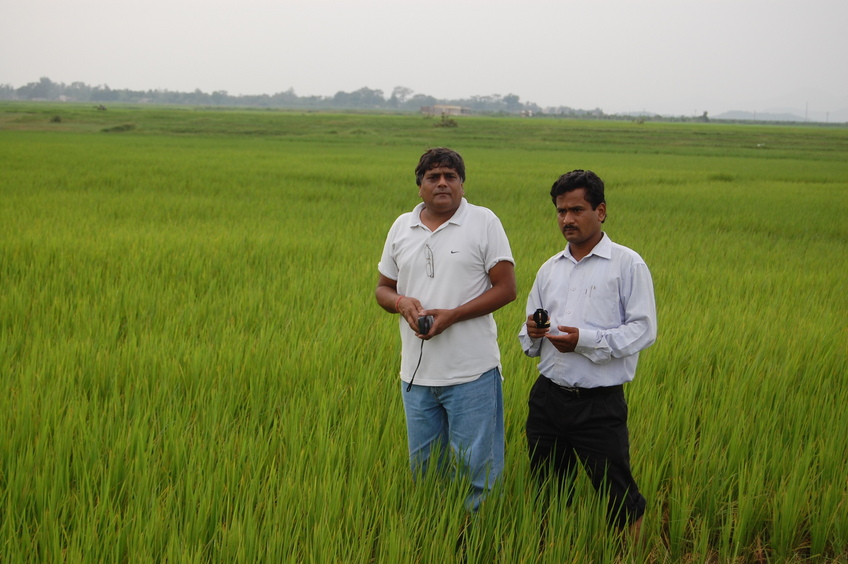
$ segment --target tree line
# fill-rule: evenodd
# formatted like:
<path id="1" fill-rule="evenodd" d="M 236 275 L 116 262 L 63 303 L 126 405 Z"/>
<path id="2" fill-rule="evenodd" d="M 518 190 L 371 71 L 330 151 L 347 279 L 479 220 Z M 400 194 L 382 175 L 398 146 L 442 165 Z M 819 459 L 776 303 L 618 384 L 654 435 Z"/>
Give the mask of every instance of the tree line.
<path id="1" fill-rule="evenodd" d="M 400 86 L 394 88 L 390 96 L 386 96 L 382 90 L 364 87 L 351 92 L 338 91 L 334 96 L 298 96 L 292 88 L 275 94 L 243 95 L 232 95 L 223 89 L 209 93 L 196 89 L 192 92 L 181 92 L 166 90 L 145 90 L 113 89 L 106 85 L 91 86 L 79 81 L 68 84 L 55 82 L 43 76 L 39 81 L 29 83 L 18 88 L 5 84 L 0 85 L 0 100 L 89 102 L 104 105 L 109 103 L 158 104 L 204 106 L 228 106 L 300 109 L 379 110 L 391 111 L 418 112 L 424 107 L 442 105 L 461 106 L 475 113 L 536 115 L 553 114 L 581 117 L 603 117 L 601 109 L 581 110 L 563 106 L 552 108 L 542 108 L 531 102 L 521 102 L 519 95 L 478 95 L 460 99 L 441 99 Z"/>

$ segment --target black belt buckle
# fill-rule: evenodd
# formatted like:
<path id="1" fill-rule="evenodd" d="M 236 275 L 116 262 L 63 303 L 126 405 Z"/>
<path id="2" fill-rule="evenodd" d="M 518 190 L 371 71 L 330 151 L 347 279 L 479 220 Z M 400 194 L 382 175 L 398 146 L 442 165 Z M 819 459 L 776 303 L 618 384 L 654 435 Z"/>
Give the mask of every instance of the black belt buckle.
<path id="1" fill-rule="evenodd" d="M 580 388 L 570 386 L 562 385 L 553 381 L 549 379 L 552 384 L 562 391 L 577 397 L 580 397 L 582 389 Z"/>
<path id="2" fill-rule="evenodd" d="M 581 388 L 572 387 L 568 386 L 564 386 L 557 384 L 562 390 L 566 392 L 579 398 L 581 395 Z"/>
<path id="3" fill-rule="evenodd" d="M 560 385 L 552 381 L 550 381 L 562 391 L 571 395 L 576 398 L 587 398 L 595 396 L 607 395 L 614 393 L 621 388 L 621 385 L 610 386 L 606 387 L 583 388 Z"/>

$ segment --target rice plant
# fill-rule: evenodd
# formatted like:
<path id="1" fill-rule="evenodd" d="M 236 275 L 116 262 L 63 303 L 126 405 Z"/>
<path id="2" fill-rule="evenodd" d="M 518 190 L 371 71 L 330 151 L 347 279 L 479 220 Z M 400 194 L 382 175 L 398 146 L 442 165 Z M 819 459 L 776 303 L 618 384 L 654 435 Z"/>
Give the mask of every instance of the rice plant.
<path id="1" fill-rule="evenodd" d="M 848 261 L 848 130 L 837 128 L 634 124 L 479 118 L 458 119 L 456 128 L 437 128 L 417 117 L 129 108 L 98 112 L 81 107 L 2 104 L 0 108 L 0 348 L 0 560 L 12 562 L 170 561 L 177 562 L 394 562 L 843 561 L 847 559 L 848 453 L 848 298 L 842 288 Z M 418 201 L 412 171 L 424 148 L 445 144 L 462 152 L 468 164 L 467 198 L 494 210 L 503 221 L 516 256 L 519 299 L 496 314 L 503 360 L 507 450 L 504 480 L 476 516 L 463 513 L 464 486 L 431 475 L 415 485 L 409 476 L 398 372 L 397 320 L 377 307 L 373 295 L 381 246 L 391 221 Z M 659 340 L 643 354 L 637 377 L 628 387 L 634 471 L 648 502 L 642 546 L 633 546 L 604 525 L 603 507 L 586 480 L 578 480 L 574 505 L 539 506 L 525 451 L 526 398 L 537 371 L 516 344 L 525 300 L 538 265 L 564 246 L 547 190 L 558 175 L 574 168 L 593 168 L 607 183 L 607 234 L 643 254 L 654 276 L 660 320 Z M 539 531 L 544 520 L 552 537 L 540 548 Z M 126 122 L 132 130 L 104 133 Z"/>

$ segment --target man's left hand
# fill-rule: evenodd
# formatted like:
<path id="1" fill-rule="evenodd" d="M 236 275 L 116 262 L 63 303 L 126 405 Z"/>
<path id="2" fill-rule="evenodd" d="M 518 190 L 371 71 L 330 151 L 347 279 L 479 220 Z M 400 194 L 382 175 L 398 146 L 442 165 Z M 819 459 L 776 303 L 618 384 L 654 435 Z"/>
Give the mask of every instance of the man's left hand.
<path id="1" fill-rule="evenodd" d="M 547 334 L 546 337 L 560 353 L 564 353 L 573 352 L 576 348 L 579 336 L 579 329 L 575 327 L 558 326 L 560 333 L 555 335 Z"/>
<path id="2" fill-rule="evenodd" d="M 434 309 L 432 310 L 424 310 L 420 315 L 432 315 L 434 319 L 430 332 L 426 335 L 418 335 L 420 339 L 428 340 L 440 334 L 450 326 L 456 322 L 455 310 L 441 309 Z"/>

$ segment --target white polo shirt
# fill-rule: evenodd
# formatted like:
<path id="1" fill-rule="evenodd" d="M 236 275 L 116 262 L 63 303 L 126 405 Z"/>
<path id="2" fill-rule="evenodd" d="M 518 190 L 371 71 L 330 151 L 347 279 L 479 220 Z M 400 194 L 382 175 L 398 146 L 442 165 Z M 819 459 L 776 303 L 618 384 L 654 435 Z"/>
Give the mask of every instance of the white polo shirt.
<path id="1" fill-rule="evenodd" d="M 425 309 L 451 309 L 466 303 L 492 287 L 488 272 L 498 261 L 514 262 L 507 237 L 500 221 L 491 210 L 470 204 L 464 197 L 454 216 L 432 232 L 419 220 L 424 203 L 417 204 L 413 211 L 402 215 L 394 222 L 388 234 L 378 268 L 380 273 L 397 282 L 397 290 L 401 295 L 417 298 Z M 415 384 L 427 386 L 449 386 L 473 381 L 487 371 L 500 366 L 496 324 L 492 315 L 487 315 L 456 323 L 434 338 L 424 342 L 420 366 L 415 377 Z M 401 379 L 408 383 L 415 371 L 421 351 L 421 343 L 404 318 L 399 315 L 399 325 L 402 343 Z M 428 274 L 428 258 L 432 255 L 432 278 Z"/>

